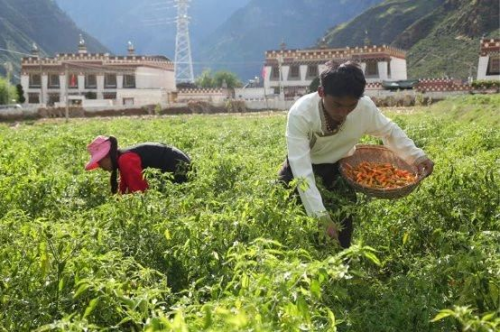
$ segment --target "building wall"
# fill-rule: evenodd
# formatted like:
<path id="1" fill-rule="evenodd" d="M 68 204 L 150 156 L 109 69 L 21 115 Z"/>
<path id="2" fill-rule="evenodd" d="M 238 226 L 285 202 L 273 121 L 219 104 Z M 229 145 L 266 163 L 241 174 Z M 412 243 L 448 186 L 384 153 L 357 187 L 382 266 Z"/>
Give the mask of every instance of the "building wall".
<path id="1" fill-rule="evenodd" d="M 220 88 L 221 89 L 189 89 L 179 90 L 177 94 L 176 102 L 183 103 L 193 101 L 203 101 L 217 103 L 215 104 L 221 103 L 228 99 L 230 96 L 229 90 Z"/>
<path id="2" fill-rule="evenodd" d="M 310 86 L 313 78 L 306 78 L 308 65 L 306 64 L 300 64 L 299 71 L 300 75 L 298 79 L 290 79 L 289 76 L 291 64 L 283 64 L 281 68 L 282 74 L 281 82 L 277 79 L 271 79 L 271 74 L 273 66 L 269 65 L 265 66 L 264 85 L 267 90 L 279 89 L 280 83 L 286 93 L 287 88 L 302 88 L 301 92 Z M 378 70 L 378 75 L 369 77 L 367 75 L 366 79 L 368 83 L 374 83 L 381 82 L 385 80 L 394 81 L 407 79 L 407 73 L 406 60 L 398 57 L 390 57 L 390 73 L 389 70 L 389 62 L 380 60 L 377 62 Z M 326 65 L 322 64 L 318 65 L 318 74 L 319 74 L 326 69 Z M 366 73 L 367 63 L 362 61 L 360 64 L 362 71 Z"/>
<path id="3" fill-rule="evenodd" d="M 237 99 L 252 100 L 256 100 L 260 99 L 265 98 L 266 95 L 270 95 L 274 94 L 274 90 L 272 89 L 268 89 L 266 93 L 266 89 L 262 87 L 263 88 L 245 88 L 235 89 L 235 98 Z"/>
<path id="4" fill-rule="evenodd" d="M 155 105 L 157 104 L 164 105 L 168 104 L 168 95 L 165 90 L 161 89 L 122 89 L 117 91 L 117 105 L 122 106 L 132 106 Z M 132 103 L 130 104 L 130 100 Z"/>
<path id="5" fill-rule="evenodd" d="M 97 99 L 103 99 L 105 93 L 116 93 L 117 97 L 114 103 L 116 105 L 122 105 L 123 101 L 123 97 L 118 97 L 119 93 L 123 90 L 127 90 L 121 94 L 125 94 L 134 98 L 134 105 L 159 104 L 167 103 L 169 100 L 162 96 L 176 90 L 175 78 L 173 70 L 160 69 L 147 67 L 137 67 L 135 71 L 136 89 L 123 89 L 123 74 L 117 73 L 117 88 L 106 88 L 104 84 L 104 75 L 101 73 L 96 73 L 96 79 L 97 87 L 90 89 L 85 88 L 85 72 L 80 72 L 77 77 L 78 83 L 78 88 L 74 89 L 68 89 L 68 96 L 83 95 L 88 92 L 93 92 L 97 94 Z M 61 103 L 66 101 L 66 77 L 64 72 L 59 75 L 59 88 L 48 88 L 48 76 L 46 72 L 41 76 L 42 88 L 29 88 L 29 74 L 21 74 L 21 83 L 26 94 L 26 103 L 28 103 L 28 94 L 32 93 L 40 95 L 40 105 L 46 105 L 49 99 L 49 95 L 58 94 Z M 131 93 L 136 90 L 146 90 L 143 92 Z"/>
<path id="6" fill-rule="evenodd" d="M 392 81 L 403 80 L 407 80 L 407 64 L 405 59 L 393 58 L 391 58 L 391 71 L 390 80 Z"/>
<path id="7" fill-rule="evenodd" d="M 158 69 L 146 67 L 138 67 L 135 72 L 136 78 L 136 88 L 141 89 L 162 88 L 167 90 L 172 91 L 176 90 L 175 76 L 173 71 L 169 71 Z"/>
<path id="8" fill-rule="evenodd" d="M 488 66 L 489 62 L 489 55 L 485 55 L 487 56 L 480 56 L 479 59 L 478 64 L 477 79 L 480 80 L 500 80 L 500 75 L 496 74 L 497 75 L 487 75 Z"/>

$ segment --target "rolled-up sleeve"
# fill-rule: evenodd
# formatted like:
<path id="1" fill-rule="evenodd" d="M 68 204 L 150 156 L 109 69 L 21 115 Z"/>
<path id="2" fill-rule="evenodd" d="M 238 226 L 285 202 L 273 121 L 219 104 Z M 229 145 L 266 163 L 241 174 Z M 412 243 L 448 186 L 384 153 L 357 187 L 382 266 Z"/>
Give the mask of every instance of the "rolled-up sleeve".
<path id="1" fill-rule="evenodd" d="M 301 180 L 302 179 L 306 181 L 306 186 L 299 185 L 298 189 L 301 199 L 306 211 L 309 216 L 318 216 L 325 212 L 325 208 L 320 193 L 316 185 L 312 165 L 310 153 L 310 143 L 308 135 L 308 125 L 306 119 L 296 114 L 290 113 L 288 117 L 286 136 L 289 162 L 294 178 Z"/>
<path id="2" fill-rule="evenodd" d="M 413 164 L 418 159 L 426 155 L 423 150 L 416 147 L 414 143 L 399 126 L 384 115 L 382 113 L 375 105 L 371 100 L 369 106 L 371 114 L 371 118 L 368 124 L 367 134 L 382 138 L 383 144 L 408 163 Z"/>

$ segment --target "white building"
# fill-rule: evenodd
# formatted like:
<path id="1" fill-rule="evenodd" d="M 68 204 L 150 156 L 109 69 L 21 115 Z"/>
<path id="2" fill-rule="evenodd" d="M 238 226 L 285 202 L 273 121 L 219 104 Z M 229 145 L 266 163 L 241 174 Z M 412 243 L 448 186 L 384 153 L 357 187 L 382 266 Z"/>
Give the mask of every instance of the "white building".
<path id="1" fill-rule="evenodd" d="M 135 55 L 133 44 L 129 43 L 128 56 L 115 56 L 107 54 L 93 54 L 87 53 L 85 42 L 81 38 L 77 54 L 58 54 L 54 57 L 48 58 L 41 58 L 35 45 L 32 52 L 33 56 L 23 58 L 21 65 L 21 83 L 26 94 L 26 103 L 51 106 L 66 105 L 66 98 L 70 104 L 86 104 L 94 106 L 104 105 L 123 106 L 160 104 L 164 105 L 169 103 L 171 94 L 176 88 L 174 70 L 174 63 L 164 56 L 147 56 Z"/>
<path id="2" fill-rule="evenodd" d="M 478 64 L 477 80 L 500 80 L 500 39 L 481 39 L 480 54 Z"/>
<path id="3" fill-rule="evenodd" d="M 384 45 L 380 46 L 369 46 L 349 48 L 326 48 L 288 50 L 282 45 L 281 50 L 271 50 L 266 52 L 265 66 L 263 70 L 264 84 L 265 90 L 274 89 L 275 94 L 280 94 L 280 87 L 286 99 L 305 94 L 312 81 L 326 68 L 325 63 L 332 60 L 336 62 L 341 63 L 351 60 L 360 63 L 368 83 L 379 83 L 383 81 L 407 80 L 406 55 L 405 51 Z"/>

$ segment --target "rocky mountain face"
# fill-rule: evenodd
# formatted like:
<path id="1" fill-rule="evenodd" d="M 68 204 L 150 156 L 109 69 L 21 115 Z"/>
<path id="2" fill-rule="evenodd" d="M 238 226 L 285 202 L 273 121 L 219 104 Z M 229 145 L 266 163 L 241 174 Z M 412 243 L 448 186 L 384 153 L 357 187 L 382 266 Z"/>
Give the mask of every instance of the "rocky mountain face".
<path id="1" fill-rule="evenodd" d="M 352 46 L 359 46 L 368 43 L 377 45 L 386 44 L 407 50 L 407 60 L 409 76 L 417 78 L 426 77 L 446 77 L 465 78 L 476 73 L 480 41 L 481 37 L 500 38 L 499 19 L 499 2 L 495 0 L 473 0 L 469 1 L 453 0 L 421 0 L 417 1 L 399 0 L 387 0 L 371 8 L 349 22 L 332 28 L 324 36 L 328 44 L 335 47 Z"/>
<path id="2" fill-rule="evenodd" d="M 145 54 L 162 54 L 174 60 L 175 54 L 176 22 L 177 10 L 173 1 L 143 0 L 139 1 L 135 0 L 56 0 L 60 7 L 74 19 L 77 24 L 85 29 L 109 47 L 114 54 L 121 54 L 125 52 L 128 41 L 133 43 L 138 53 Z M 192 52 L 194 56 L 200 45 L 204 42 L 204 38 L 212 32 L 237 10 L 247 4 L 251 0 L 196 0 L 191 2 L 188 13 L 191 19 L 189 24 Z"/>
<path id="3" fill-rule="evenodd" d="M 80 33 L 82 35 L 90 52 L 108 52 L 107 48 L 94 38 L 77 27 L 75 23 L 51 0 L 0 0 L 0 74 L 5 75 L 7 65 L 4 63 L 9 62 L 13 67 L 13 79 L 17 82 L 20 65 L 20 59 L 24 56 L 29 55 L 34 43 L 36 43 L 42 56 L 52 56 L 56 53 L 71 52 L 76 52 Z"/>
<path id="4" fill-rule="evenodd" d="M 259 75 L 264 59 L 265 50 L 279 49 L 281 42 L 286 43 L 288 48 L 304 48 L 313 46 L 327 28 L 350 20 L 372 6 L 381 2 L 380 0 L 251 0 L 247 5 L 234 13 L 229 19 L 210 35 L 205 40 L 199 54 L 200 61 L 208 67 L 215 69 L 225 69 L 235 72 L 244 80 Z"/>
<path id="5" fill-rule="evenodd" d="M 189 11 L 191 44 L 195 73 L 199 75 L 205 67 L 215 70 L 225 69 L 235 72 L 244 80 L 259 75 L 264 59 L 264 52 L 269 49 L 279 48 L 280 43 L 284 41 L 290 47 L 311 47 L 329 26 L 349 20 L 381 0 L 196 0 L 191 2 Z M 117 53 L 123 52 L 127 41 L 132 40 L 138 53 L 163 54 L 173 59 L 175 55 L 176 9 L 172 2 L 153 0 L 136 1 L 132 0 L 57 0 L 60 6 L 81 26 L 91 33 Z"/>

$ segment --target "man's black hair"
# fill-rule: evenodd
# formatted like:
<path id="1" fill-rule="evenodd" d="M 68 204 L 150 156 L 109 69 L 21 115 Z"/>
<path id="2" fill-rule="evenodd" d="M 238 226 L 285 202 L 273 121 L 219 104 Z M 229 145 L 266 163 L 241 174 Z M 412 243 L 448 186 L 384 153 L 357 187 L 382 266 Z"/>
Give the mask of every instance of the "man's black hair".
<path id="1" fill-rule="evenodd" d="M 320 76 L 320 86 L 323 88 L 325 95 L 330 95 L 336 97 L 342 97 L 349 96 L 358 99 L 363 95 L 366 84 L 366 80 L 359 64 L 351 61 L 349 61 L 339 65 L 334 62 L 327 63 L 327 69 L 322 72 Z"/>

